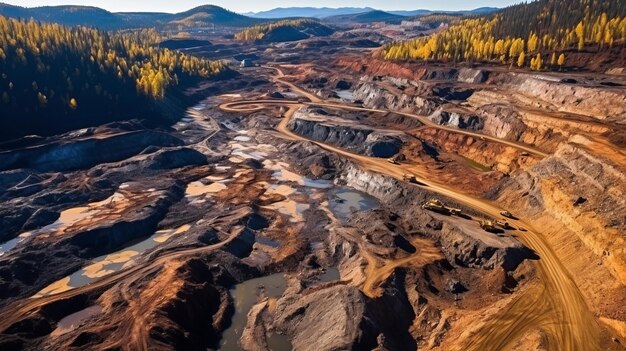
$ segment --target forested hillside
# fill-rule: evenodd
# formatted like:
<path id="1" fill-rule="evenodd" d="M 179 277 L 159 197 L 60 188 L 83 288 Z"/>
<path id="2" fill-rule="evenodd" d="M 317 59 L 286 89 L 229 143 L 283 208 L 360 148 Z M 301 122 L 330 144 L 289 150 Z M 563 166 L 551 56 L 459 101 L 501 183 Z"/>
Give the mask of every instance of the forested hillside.
<path id="1" fill-rule="evenodd" d="M 304 39 L 310 36 L 326 36 L 331 35 L 334 31 L 330 28 L 314 20 L 308 19 L 294 19 L 292 20 L 285 20 L 253 26 L 245 29 L 235 34 L 235 39 L 242 41 L 273 41 L 277 42 L 284 41 L 290 41 Z"/>
<path id="2" fill-rule="evenodd" d="M 97 7 L 69 5 L 62 6 L 22 7 L 0 3 L 0 15 L 7 17 L 19 19 L 33 19 L 43 22 L 52 22 L 70 26 L 79 25 L 94 27 L 106 30 L 116 30 L 134 28 L 151 28 L 155 27 L 159 29 L 173 27 L 179 28 L 217 26 L 242 28 L 264 22 L 266 20 L 244 16 L 213 5 L 206 5 L 197 7 L 184 12 L 174 14 L 168 13 L 113 13 Z"/>
<path id="3" fill-rule="evenodd" d="M 198 58 L 165 49 L 155 49 L 152 45 L 158 43 L 159 37 L 155 32 L 147 30 L 120 34 L 113 34 L 83 27 L 67 27 L 56 24 L 44 24 L 33 21 L 21 21 L 0 17 L 0 121 L 2 128 L 0 139 L 19 134 L 36 133 L 50 130 L 54 132 L 61 125 L 70 121 L 87 126 L 90 122 L 144 116 L 150 109 L 152 99 L 162 99 L 170 86 L 187 82 L 195 77 L 206 77 L 217 74 L 226 69 L 222 63 Z"/>
<path id="4" fill-rule="evenodd" d="M 425 60 L 462 61 L 494 61 L 522 66 L 528 66 L 532 69 L 541 69 L 547 66 L 559 66 L 565 64 L 566 58 L 563 52 L 571 48 L 585 49 L 590 48 L 600 51 L 619 45 L 623 47 L 626 36 L 626 0 L 540 0 L 531 3 L 512 6 L 489 16 L 464 19 L 433 36 L 387 45 L 380 54 L 386 59 L 403 61 L 416 59 Z"/>

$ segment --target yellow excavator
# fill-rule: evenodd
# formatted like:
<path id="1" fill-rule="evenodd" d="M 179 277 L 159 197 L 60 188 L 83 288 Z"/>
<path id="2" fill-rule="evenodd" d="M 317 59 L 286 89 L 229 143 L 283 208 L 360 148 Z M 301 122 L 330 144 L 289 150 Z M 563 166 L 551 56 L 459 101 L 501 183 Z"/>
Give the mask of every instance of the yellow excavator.
<path id="1" fill-rule="evenodd" d="M 495 233 L 499 233 L 502 231 L 498 228 L 497 228 L 491 220 L 481 220 L 480 223 L 481 228 L 484 230 L 488 232 Z"/>

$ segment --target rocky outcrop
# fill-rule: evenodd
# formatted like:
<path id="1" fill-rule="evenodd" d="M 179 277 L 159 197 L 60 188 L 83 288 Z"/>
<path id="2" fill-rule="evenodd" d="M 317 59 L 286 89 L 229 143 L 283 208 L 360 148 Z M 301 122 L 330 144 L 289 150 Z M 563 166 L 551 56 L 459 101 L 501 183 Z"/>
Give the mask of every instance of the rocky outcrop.
<path id="1" fill-rule="evenodd" d="M 298 134 L 317 141 L 354 151 L 357 153 L 375 157 L 388 158 L 398 153 L 403 143 L 399 136 L 393 136 L 379 133 L 371 129 L 342 125 L 338 125 L 315 119 L 310 119 L 305 113 L 300 113 L 295 115 L 288 125 L 289 129 Z"/>
<path id="2" fill-rule="evenodd" d="M 623 215 L 626 211 L 626 190 L 624 186 L 626 179 L 622 167 L 589 151 L 588 147 L 593 147 L 593 142 L 581 136 L 571 138 L 570 143 L 561 145 L 554 155 L 545 159 L 527 171 L 509 180 L 493 191 L 492 197 L 510 206 L 527 209 L 527 215 L 536 218 L 548 215 L 576 235 L 587 248 L 598 256 L 607 256 L 605 262 L 615 276 L 626 283 L 626 251 L 621 243 L 624 239 L 623 232 L 626 227 L 626 219 Z"/>
<path id="3" fill-rule="evenodd" d="M 376 336 L 381 333 L 381 326 L 386 325 L 378 320 L 375 306 L 356 287 L 339 285 L 301 296 L 289 296 L 279 300 L 276 307 L 275 318 L 275 325 L 280 329 L 291 335 L 293 350 L 358 350 L 371 349 L 377 346 Z M 403 349 L 411 348 L 407 345 Z M 388 312 L 387 316 L 392 316 Z"/>
<path id="4" fill-rule="evenodd" d="M 363 104 L 372 108 L 415 113 L 425 115 L 430 114 L 436 110 L 437 104 L 432 99 L 424 98 L 418 94 L 396 93 L 387 90 L 371 82 L 361 82 L 353 92 L 353 96 L 357 100 L 363 101 Z"/>
<path id="5" fill-rule="evenodd" d="M 491 270 L 496 268 L 501 267 L 506 271 L 513 271 L 525 260 L 531 258 L 537 258 L 531 251 L 515 240 L 511 237 L 498 237 L 488 233 L 483 233 L 481 229 L 477 227 L 474 232 L 468 230 L 461 227 L 446 223 L 444 219 L 440 232 L 432 238 L 440 240 L 442 247 L 446 248 L 443 251 L 449 261 L 461 266 L 487 269 Z"/>
<path id="6" fill-rule="evenodd" d="M 480 83 L 484 83 L 489 77 L 489 71 L 482 70 L 478 69 L 468 68 L 461 68 L 459 72 L 457 79 L 459 82 L 468 83 L 473 83 L 475 84 Z"/>
<path id="7" fill-rule="evenodd" d="M 461 129 L 478 130 L 483 129 L 484 125 L 484 121 L 476 115 L 464 115 L 457 112 L 450 112 L 443 110 L 439 110 L 434 113 L 427 118 L 440 125 L 451 126 L 456 127 Z"/>
<path id="8" fill-rule="evenodd" d="M 622 117 L 626 114 L 626 92 L 622 89 L 608 89 L 604 87 L 598 87 L 584 83 L 564 83 L 559 79 L 548 76 L 510 73 L 505 75 L 501 75 L 492 80 L 494 84 L 501 84 L 523 96 L 517 97 L 526 103 L 536 107 L 576 114 L 583 114 L 597 119 L 611 121 L 622 125 L 626 124 Z"/>

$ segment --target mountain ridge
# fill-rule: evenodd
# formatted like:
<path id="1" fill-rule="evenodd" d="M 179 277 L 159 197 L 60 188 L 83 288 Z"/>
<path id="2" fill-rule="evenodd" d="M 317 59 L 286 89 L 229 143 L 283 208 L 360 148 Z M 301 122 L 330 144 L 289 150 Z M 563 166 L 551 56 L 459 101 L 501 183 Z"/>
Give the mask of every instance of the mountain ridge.
<path id="1" fill-rule="evenodd" d="M 31 18 L 43 22 L 55 22 L 60 24 L 73 26 L 78 25 L 96 27 L 102 29 L 111 30 L 153 26 L 161 26 L 176 25 L 191 26 L 195 25 L 202 26 L 215 25 L 237 27 L 245 27 L 263 22 L 264 20 L 241 15 L 215 5 L 203 5 L 178 13 L 146 12 L 111 12 L 98 7 L 88 6 L 68 5 L 33 7 L 21 7 L 0 2 L 0 15 L 13 18 Z"/>
<path id="2" fill-rule="evenodd" d="M 482 7 L 470 10 L 449 11 L 421 9 L 411 10 L 382 10 L 369 7 L 343 7 L 339 8 L 319 7 L 278 7 L 273 9 L 259 12 L 249 12 L 244 14 L 252 17 L 269 19 L 285 17 L 311 17 L 321 19 L 329 17 L 344 15 L 351 15 L 373 11 L 382 11 L 390 14 L 404 16 L 408 17 L 419 16 L 438 13 L 448 13 L 472 15 L 473 14 L 483 14 L 499 10 L 499 8 L 491 7 Z"/>

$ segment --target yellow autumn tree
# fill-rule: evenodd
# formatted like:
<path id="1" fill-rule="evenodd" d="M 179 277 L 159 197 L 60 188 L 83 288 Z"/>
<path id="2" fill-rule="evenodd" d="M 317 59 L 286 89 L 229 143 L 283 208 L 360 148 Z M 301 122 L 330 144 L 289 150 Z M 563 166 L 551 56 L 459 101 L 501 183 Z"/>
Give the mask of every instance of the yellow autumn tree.
<path id="1" fill-rule="evenodd" d="M 523 52 L 522 51 L 519 55 L 517 62 L 518 67 L 523 67 L 525 63 L 525 53 Z"/>
<path id="2" fill-rule="evenodd" d="M 562 69 L 562 67 L 565 63 L 566 61 L 566 57 L 564 53 L 561 53 L 559 56 L 558 61 L 559 69 Z"/>

